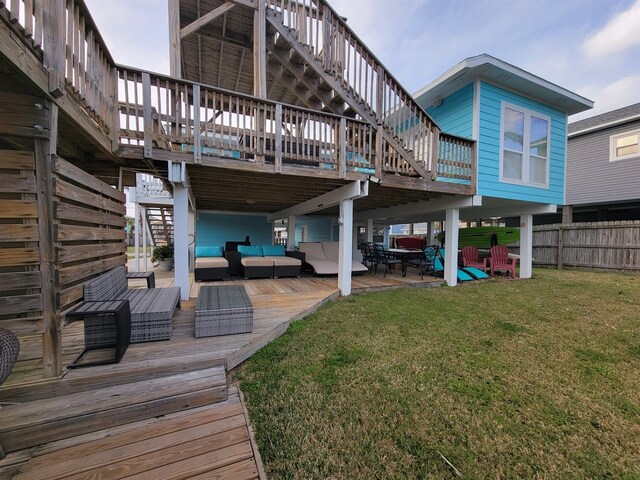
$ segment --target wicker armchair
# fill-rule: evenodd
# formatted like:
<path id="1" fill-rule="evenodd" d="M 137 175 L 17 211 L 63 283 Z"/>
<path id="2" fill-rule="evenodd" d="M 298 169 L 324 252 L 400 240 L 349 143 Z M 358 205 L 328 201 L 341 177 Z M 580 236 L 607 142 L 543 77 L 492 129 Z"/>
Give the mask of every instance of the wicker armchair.
<path id="1" fill-rule="evenodd" d="M 18 339 L 14 333 L 8 330 L 0 328 L 0 384 L 2 384 L 9 376 L 17 360 L 19 352 L 20 346 Z"/>

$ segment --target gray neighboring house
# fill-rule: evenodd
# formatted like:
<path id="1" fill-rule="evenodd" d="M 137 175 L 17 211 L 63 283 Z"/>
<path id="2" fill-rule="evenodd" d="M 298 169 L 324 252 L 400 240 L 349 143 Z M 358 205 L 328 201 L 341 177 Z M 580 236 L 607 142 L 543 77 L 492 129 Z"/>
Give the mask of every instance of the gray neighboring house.
<path id="1" fill-rule="evenodd" d="M 606 221 L 631 220 L 640 220 L 640 102 L 632 105 L 568 124 L 565 203 L 562 214 L 550 215 L 535 215 L 535 224 Z"/>

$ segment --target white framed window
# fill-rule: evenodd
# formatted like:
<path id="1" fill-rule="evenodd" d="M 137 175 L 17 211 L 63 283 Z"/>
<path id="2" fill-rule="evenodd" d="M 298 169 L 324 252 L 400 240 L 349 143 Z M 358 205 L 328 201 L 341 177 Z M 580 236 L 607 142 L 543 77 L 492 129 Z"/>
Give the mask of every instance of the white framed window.
<path id="1" fill-rule="evenodd" d="M 548 188 L 549 180 L 549 165 L 550 161 L 549 150 L 551 121 L 549 117 L 522 107 L 503 102 L 501 120 L 500 165 L 500 180 L 504 182 Z"/>
<path id="2" fill-rule="evenodd" d="M 640 158 L 640 129 L 636 130 L 610 136 L 610 162 L 634 158 Z"/>

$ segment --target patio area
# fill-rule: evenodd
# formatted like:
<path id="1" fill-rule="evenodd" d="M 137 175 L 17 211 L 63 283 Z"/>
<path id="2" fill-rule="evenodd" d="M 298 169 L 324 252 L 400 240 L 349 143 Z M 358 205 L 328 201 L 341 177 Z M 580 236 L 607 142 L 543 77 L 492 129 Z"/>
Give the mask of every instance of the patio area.
<path id="1" fill-rule="evenodd" d="M 0 402 L 19 402 L 2 410 L 7 423 L 0 430 L 2 440 L 9 443 L 7 459 L 0 460 L 0 475 L 18 478 L 84 478 L 95 473 L 110 478 L 176 478 L 229 478 L 259 478 L 261 466 L 246 415 L 234 385 L 227 385 L 226 372 L 240 364 L 259 349 L 284 333 L 292 321 L 305 317 L 327 302 L 338 298 L 337 278 L 305 276 L 300 278 L 233 280 L 222 282 L 191 282 L 191 296 L 173 316 L 172 340 L 130 344 L 120 363 L 65 371 L 60 379 L 42 380 L 38 378 L 41 368 L 36 361 L 23 361 L 0 391 Z M 244 285 L 254 307 L 254 320 L 252 333 L 199 338 L 194 337 L 195 304 L 199 290 L 204 285 Z M 354 293 L 402 288 L 438 286 L 442 281 L 410 271 L 405 278 L 396 270 L 385 277 L 381 274 L 356 276 L 353 280 Z M 63 337 L 65 367 L 83 350 L 84 338 L 82 321 L 65 326 Z M 156 270 L 156 287 L 173 287 L 173 272 Z M 112 349 L 88 351 L 84 361 L 96 360 L 114 355 Z M 130 280 L 130 287 L 146 288 L 146 280 Z M 26 350 L 39 348 L 35 343 L 22 346 Z M 168 448 L 181 454 L 166 456 Z M 32 423 L 30 411 L 39 413 Z"/>

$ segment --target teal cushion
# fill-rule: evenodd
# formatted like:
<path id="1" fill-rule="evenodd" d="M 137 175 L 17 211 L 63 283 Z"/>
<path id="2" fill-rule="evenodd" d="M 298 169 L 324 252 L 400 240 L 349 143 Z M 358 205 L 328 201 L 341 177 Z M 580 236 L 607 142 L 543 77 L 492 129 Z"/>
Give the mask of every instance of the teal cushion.
<path id="1" fill-rule="evenodd" d="M 263 251 L 262 246 L 249 246 L 239 245 L 238 250 L 242 257 L 259 257 L 263 256 Z"/>
<path id="2" fill-rule="evenodd" d="M 262 246 L 263 254 L 265 256 L 285 256 L 285 250 L 284 246 Z"/>
<path id="3" fill-rule="evenodd" d="M 223 246 L 196 246 L 195 250 L 195 254 L 196 258 L 209 257 L 223 257 Z"/>

